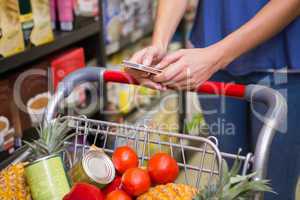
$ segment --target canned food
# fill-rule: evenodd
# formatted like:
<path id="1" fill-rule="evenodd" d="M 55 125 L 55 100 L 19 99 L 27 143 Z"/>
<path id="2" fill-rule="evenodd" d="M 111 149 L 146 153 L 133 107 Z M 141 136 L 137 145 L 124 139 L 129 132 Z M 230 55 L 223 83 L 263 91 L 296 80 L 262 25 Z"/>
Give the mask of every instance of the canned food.
<path id="1" fill-rule="evenodd" d="M 52 155 L 37 160 L 25 166 L 25 173 L 26 179 L 30 188 L 33 200 L 61 200 L 70 190 L 70 185 L 62 160 L 61 156 L 57 155 Z"/>
<path id="2" fill-rule="evenodd" d="M 82 182 L 87 182 L 95 185 L 101 188 L 102 188 L 111 182 L 112 182 L 115 177 L 115 169 L 112 161 L 108 155 L 106 155 L 104 151 L 100 149 L 92 148 L 91 148 L 83 157 L 81 161 L 77 162 L 69 172 L 69 174 L 73 182 L 73 183 Z"/>

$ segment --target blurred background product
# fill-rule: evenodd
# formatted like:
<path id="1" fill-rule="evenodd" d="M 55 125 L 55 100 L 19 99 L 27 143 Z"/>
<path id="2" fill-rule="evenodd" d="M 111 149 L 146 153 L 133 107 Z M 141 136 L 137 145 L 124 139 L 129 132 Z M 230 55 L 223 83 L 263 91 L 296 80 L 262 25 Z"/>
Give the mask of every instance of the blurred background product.
<path id="1" fill-rule="evenodd" d="M 74 28 L 74 21 L 73 8 L 73 4 L 72 0 L 66 0 L 62 1 L 57 1 L 58 13 L 60 25 L 60 29 L 63 31 L 72 31 Z"/>
<path id="2" fill-rule="evenodd" d="M 24 50 L 24 41 L 20 19 L 20 15 L 18 2 L 15 0 L 1 0 L 0 3 L 0 28 L 1 32 L 0 43 L 0 56 L 7 57 L 15 54 L 20 52 Z"/>
<path id="3" fill-rule="evenodd" d="M 22 28 L 24 40 L 25 40 L 25 43 L 26 47 L 29 43 L 30 45 L 30 37 L 34 24 L 32 11 L 31 2 L 30 0 L 18 0 L 20 11 L 20 20 Z"/>
<path id="4" fill-rule="evenodd" d="M 31 0 L 31 5 L 32 9 L 34 26 L 30 36 L 31 43 L 36 46 L 45 44 L 50 42 L 54 40 L 54 36 L 52 30 L 51 20 L 50 13 L 50 7 L 49 0 Z M 61 2 L 65 2 L 65 0 L 63 1 L 59 1 Z"/>

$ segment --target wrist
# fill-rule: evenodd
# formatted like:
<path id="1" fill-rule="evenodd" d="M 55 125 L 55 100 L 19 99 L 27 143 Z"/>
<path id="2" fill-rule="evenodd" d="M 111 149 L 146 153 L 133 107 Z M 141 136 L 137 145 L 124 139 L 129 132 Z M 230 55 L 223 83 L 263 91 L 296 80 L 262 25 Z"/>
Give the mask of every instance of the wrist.
<path id="1" fill-rule="evenodd" d="M 151 45 L 157 48 L 162 52 L 166 53 L 168 49 L 168 43 L 160 41 L 152 41 L 152 44 Z"/>
<path id="2" fill-rule="evenodd" d="M 235 41 L 234 38 L 232 38 L 229 36 L 227 37 L 215 44 L 219 52 L 220 50 L 220 62 L 223 67 L 221 68 L 226 68 L 227 66 L 228 65 L 241 55 L 240 45 L 241 47 L 240 41 Z"/>

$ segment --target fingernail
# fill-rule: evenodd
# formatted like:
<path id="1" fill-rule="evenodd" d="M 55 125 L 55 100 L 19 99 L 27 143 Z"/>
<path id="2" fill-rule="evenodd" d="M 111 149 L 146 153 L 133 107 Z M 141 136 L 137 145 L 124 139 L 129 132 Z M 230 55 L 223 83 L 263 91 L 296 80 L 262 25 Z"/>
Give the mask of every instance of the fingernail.
<path id="1" fill-rule="evenodd" d="M 151 63 L 152 62 L 148 59 L 145 59 L 143 63 L 145 65 L 150 65 Z"/>

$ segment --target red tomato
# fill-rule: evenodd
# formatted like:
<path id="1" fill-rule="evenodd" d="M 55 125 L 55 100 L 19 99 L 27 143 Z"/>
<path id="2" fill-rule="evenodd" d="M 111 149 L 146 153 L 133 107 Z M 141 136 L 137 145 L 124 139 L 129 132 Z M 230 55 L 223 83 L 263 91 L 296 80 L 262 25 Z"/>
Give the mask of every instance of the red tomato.
<path id="1" fill-rule="evenodd" d="M 170 183 L 175 181 L 179 173 L 179 168 L 177 163 L 175 159 L 165 153 L 158 153 L 153 155 L 150 159 L 148 163 L 148 171 L 152 181 L 157 184 L 165 184 Z"/>
<path id="2" fill-rule="evenodd" d="M 109 184 L 102 189 L 103 193 L 106 195 L 107 195 L 112 192 L 118 189 L 120 189 L 121 185 L 121 178 L 120 176 L 116 176 L 114 180 Z"/>
<path id="3" fill-rule="evenodd" d="M 85 183 L 76 183 L 73 187 L 70 193 L 66 195 L 63 199 L 64 200 L 104 200 L 105 198 L 104 194 L 101 191 L 101 190 L 96 187 L 96 186 Z"/>
<path id="4" fill-rule="evenodd" d="M 131 148 L 127 146 L 122 146 L 124 147 L 118 147 L 114 152 L 112 158 L 112 160 L 116 169 L 118 173 L 122 174 L 128 169 L 138 167 L 139 162 L 138 157 L 134 150 Z"/>
<path id="5" fill-rule="evenodd" d="M 132 200 L 132 199 L 128 194 L 121 190 L 116 190 L 108 194 L 108 197 L 107 195 L 106 200 Z"/>
<path id="6" fill-rule="evenodd" d="M 150 188 L 151 184 L 151 180 L 149 175 L 147 171 L 143 169 L 139 168 L 132 168 L 127 170 L 126 171 L 122 177 L 122 189 L 123 189 L 129 194 L 133 196 L 138 196 L 142 194 L 148 190 Z"/>

